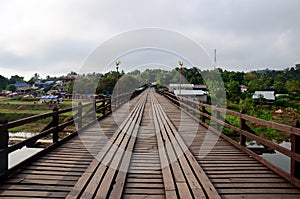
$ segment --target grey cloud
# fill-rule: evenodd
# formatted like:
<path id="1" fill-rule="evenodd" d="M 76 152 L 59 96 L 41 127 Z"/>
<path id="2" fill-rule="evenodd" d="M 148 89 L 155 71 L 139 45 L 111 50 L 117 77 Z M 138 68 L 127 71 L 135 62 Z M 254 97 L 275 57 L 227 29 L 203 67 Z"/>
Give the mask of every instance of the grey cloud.
<path id="1" fill-rule="evenodd" d="M 241 1 L 235 0 L 223 0 L 213 1 L 209 0 L 173 1 L 166 0 L 160 1 L 117 1 L 113 0 L 99 1 L 94 0 L 88 1 L 70 1 L 66 0 L 55 6 L 47 1 L 49 5 L 47 12 L 39 11 L 33 5 L 33 0 L 25 3 L 30 5 L 26 7 L 26 18 L 19 21 L 11 21 L 21 31 L 8 29 L 12 33 L 22 39 L 23 29 L 22 23 L 31 25 L 38 24 L 33 31 L 43 28 L 45 23 L 50 31 L 40 30 L 40 40 L 33 44 L 40 51 L 24 56 L 20 56 L 7 50 L 4 44 L 0 46 L 0 67 L 10 67 L 18 69 L 38 70 L 42 65 L 49 74 L 58 72 L 66 73 L 72 67 L 79 67 L 91 50 L 95 48 L 104 41 L 121 32 L 144 27 L 159 27 L 174 30 L 187 35 L 205 46 L 212 57 L 213 49 L 217 48 L 218 58 L 218 64 L 227 69 L 248 71 L 263 67 L 282 69 L 299 61 L 300 43 L 299 7 L 300 1 L 294 0 L 247 0 Z M 0 17 L 8 19 L 1 22 L 6 26 L 12 19 L 6 16 L 22 9 L 22 5 L 14 2 L 5 1 L 0 3 L 0 7 L 10 9 L 5 16 Z M 12 40 L 9 34 L 4 34 L 0 36 L 8 41 Z M 142 56 L 136 59 L 143 59 Z M 30 31 L 27 26 L 26 31 Z M 39 21 L 40 16 L 43 20 Z M 69 66 L 73 64 L 77 66 Z"/>

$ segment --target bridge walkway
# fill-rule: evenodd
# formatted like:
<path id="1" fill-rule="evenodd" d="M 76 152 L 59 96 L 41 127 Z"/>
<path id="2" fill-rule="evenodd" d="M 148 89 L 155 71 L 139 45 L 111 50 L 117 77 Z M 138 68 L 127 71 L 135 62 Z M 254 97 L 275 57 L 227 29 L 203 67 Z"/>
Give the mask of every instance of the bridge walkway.
<path id="1" fill-rule="evenodd" d="M 136 136 L 129 136 L 125 139 L 119 139 L 120 146 L 126 146 L 129 153 L 129 162 L 123 173 L 107 167 L 107 172 L 103 172 L 101 178 L 96 175 L 92 176 L 88 171 L 96 165 L 103 164 L 96 159 L 107 145 L 109 140 L 122 134 L 119 128 L 121 124 L 134 109 L 144 95 L 139 96 L 123 107 L 118 109 L 113 113 L 76 137 L 50 152 L 48 154 L 27 166 L 0 185 L 0 198 L 79 198 L 83 195 L 92 197 L 96 196 L 99 186 L 95 187 L 94 193 L 83 192 L 90 183 L 106 178 L 109 172 L 113 178 L 109 184 L 105 197 L 111 196 L 115 187 L 121 188 L 117 196 L 125 198 L 178 198 L 187 194 L 186 198 L 198 198 L 198 194 L 205 198 L 255 198 L 259 197 L 268 198 L 300 198 L 300 190 L 260 163 L 256 160 L 200 125 L 188 115 L 172 104 L 164 97 L 150 92 L 135 114 L 136 121 L 131 128 L 128 121 L 128 129 L 138 129 Z M 171 158 L 173 153 L 178 154 L 180 150 L 184 151 L 174 162 Z M 80 184 L 88 175 L 90 180 L 83 181 L 88 184 Z M 169 164 L 165 164 L 164 157 L 168 157 Z M 116 157 L 105 151 L 116 162 Z M 99 135 L 99 124 L 102 129 Z M 117 161 L 122 164 L 121 157 Z M 214 186 L 209 191 L 210 184 Z M 132 143 L 132 148 L 127 147 Z M 83 189 L 78 190 L 81 185 Z M 202 180 L 207 177 L 207 181 Z M 172 147 L 168 148 L 170 143 Z"/>

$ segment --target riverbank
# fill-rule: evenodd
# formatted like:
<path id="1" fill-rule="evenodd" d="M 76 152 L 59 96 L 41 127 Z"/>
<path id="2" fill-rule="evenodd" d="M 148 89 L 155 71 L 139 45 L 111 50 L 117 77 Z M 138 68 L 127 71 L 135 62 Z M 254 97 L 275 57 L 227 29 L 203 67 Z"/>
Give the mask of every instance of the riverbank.
<path id="1" fill-rule="evenodd" d="M 60 109 L 72 108 L 72 100 L 66 101 L 61 102 L 63 103 L 57 104 L 49 104 L 41 103 L 38 101 L 28 100 L 18 100 L 14 99 L 0 98 L 0 121 L 13 121 L 32 116 L 52 112 L 54 107 L 58 107 Z M 9 128 L 9 132 L 40 132 L 51 120 L 51 118 L 46 118 L 48 119 L 39 120 L 34 123 L 30 123 L 10 129 Z M 62 114 L 60 118 L 61 122 L 68 121 L 73 117 L 72 112 Z"/>

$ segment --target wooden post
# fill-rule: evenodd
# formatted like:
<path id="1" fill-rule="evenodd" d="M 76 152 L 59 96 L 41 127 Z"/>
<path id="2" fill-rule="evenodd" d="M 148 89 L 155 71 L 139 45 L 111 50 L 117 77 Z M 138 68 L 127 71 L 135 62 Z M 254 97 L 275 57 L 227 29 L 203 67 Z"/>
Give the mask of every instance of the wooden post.
<path id="1" fill-rule="evenodd" d="M 111 96 L 108 100 L 107 98 L 108 111 L 109 112 L 113 111 L 112 110 L 112 107 Z"/>
<path id="2" fill-rule="evenodd" d="M 94 108 L 94 113 L 96 114 L 92 114 L 92 119 L 95 120 L 97 119 L 97 111 L 96 113 L 97 107 L 97 103 L 95 99 L 94 100 L 94 104 L 93 102 Z"/>
<path id="3" fill-rule="evenodd" d="M 221 120 L 221 115 L 220 111 L 217 110 L 216 113 L 216 119 Z M 220 124 L 216 122 L 216 128 L 220 133 L 221 127 L 221 125 Z M 218 106 L 215 107 L 218 108 Z"/>
<path id="4" fill-rule="evenodd" d="M 7 127 L 7 121 L 4 121 L 0 123 L 1 124 L 3 124 L 0 127 L 0 173 L 6 172 L 8 169 L 8 145 L 9 135 Z"/>
<path id="5" fill-rule="evenodd" d="M 291 151 L 295 153 L 300 154 L 300 136 L 292 134 L 291 135 L 290 139 L 291 145 Z M 296 178 L 300 180 L 300 162 L 297 161 L 292 158 L 291 159 L 291 175 Z M 294 125 L 294 127 L 299 128 L 300 128 L 300 124 L 298 120 L 297 120 Z"/>
<path id="6" fill-rule="evenodd" d="M 241 113 L 240 116 L 240 129 L 243 130 L 245 129 L 246 125 L 246 121 L 242 118 L 242 114 L 244 114 L 244 111 L 242 110 L 239 112 Z M 244 136 L 240 131 L 240 145 L 246 147 L 246 136 Z"/>
<path id="7" fill-rule="evenodd" d="M 201 115 L 201 119 L 204 124 L 205 122 L 205 116 L 203 115 Z M 201 106 L 201 112 L 204 113 L 205 113 L 205 107 L 203 106 Z"/>
<path id="8" fill-rule="evenodd" d="M 100 105 L 102 117 L 103 116 L 105 115 L 105 108 L 104 108 L 106 104 L 106 100 L 102 99 L 104 100 L 100 103 L 103 103 Z"/>
<path id="9" fill-rule="evenodd" d="M 195 103 L 191 102 L 189 102 L 189 104 L 192 108 L 191 111 L 190 111 L 193 116 L 195 116 L 195 111 L 193 110 L 195 107 Z"/>
<path id="10" fill-rule="evenodd" d="M 78 115 L 77 113 L 78 117 L 78 121 L 77 119 L 78 123 L 78 130 L 82 128 L 82 102 L 79 102 L 78 105 Z"/>
<path id="11" fill-rule="evenodd" d="M 55 114 L 53 116 L 53 124 L 52 122 L 54 129 L 55 127 L 55 131 L 53 133 L 53 143 L 54 143 L 58 142 L 59 138 L 58 133 L 58 126 L 59 120 L 58 109 L 56 106 L 53 110 L 53 111 Z"/>

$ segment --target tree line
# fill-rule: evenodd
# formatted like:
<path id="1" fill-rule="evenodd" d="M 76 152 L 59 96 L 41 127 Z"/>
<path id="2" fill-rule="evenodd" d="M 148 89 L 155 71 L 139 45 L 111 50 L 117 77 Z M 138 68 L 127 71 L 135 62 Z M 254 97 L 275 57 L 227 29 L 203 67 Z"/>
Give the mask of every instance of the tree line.
<path id="1" fill-rule="evenodd" d="M 136 70 L 125 74 L 124 71 L 118 73 L 119 86 L 123 90 L 144 85 L 155 82 L 160 85 L 167 85 L 171 83 L 179 83 L 180 73 L 182 74 L 182 83 L 201 84 L 206 84 L 211 89 L 216 90 L 220 87 L 220 83 L 224 84 L 227 99 L 233 102 L 237 102 L 241 99 L 244 99 L 255 91 L 271 90 L 279 94 L 287 94 L 291 96 L 298 97 L 300 96 L 300 67 L 298 64 L 294 69 L 294 67 L 283 70 L 265 70 L 245 72 L 233 71 L 229 71 L 218 68 L 211 70 L 201 70 L 195 67 L 189 68 L 176 68 L 169 71 L 158 69 L 147 69 L 143 71 Z M 71 81 L 67 86 L 67 92 L 72 93 L 74 90 L 79 93 L 91 93 L 104 94 L 108 92 L 112 93 L 117 81 L 117 75 L 115 71 L 110 71 L 104 74 L 94 73 L 78 75 L 77 84 Z M 24 78 L 18 75 L 14 75 L 9 78 L 0 75 L 0 91 L 7 89 L 12 85 L 18 82 L 24 82 L 32 84 L 36 81 L 55 81 L 60 78 L 48 76 L 43 80 L 36 72 L 29 81 L 25 81 Z M 248 91 L 242 94 L 240 87 L 242 84 L 248 87 Z M 223 82 L 217 81 L 216 82 L 217 76 L 221 76 Z M 72 72 L 70 74 L 76 74 L 78 73 Z"/>

